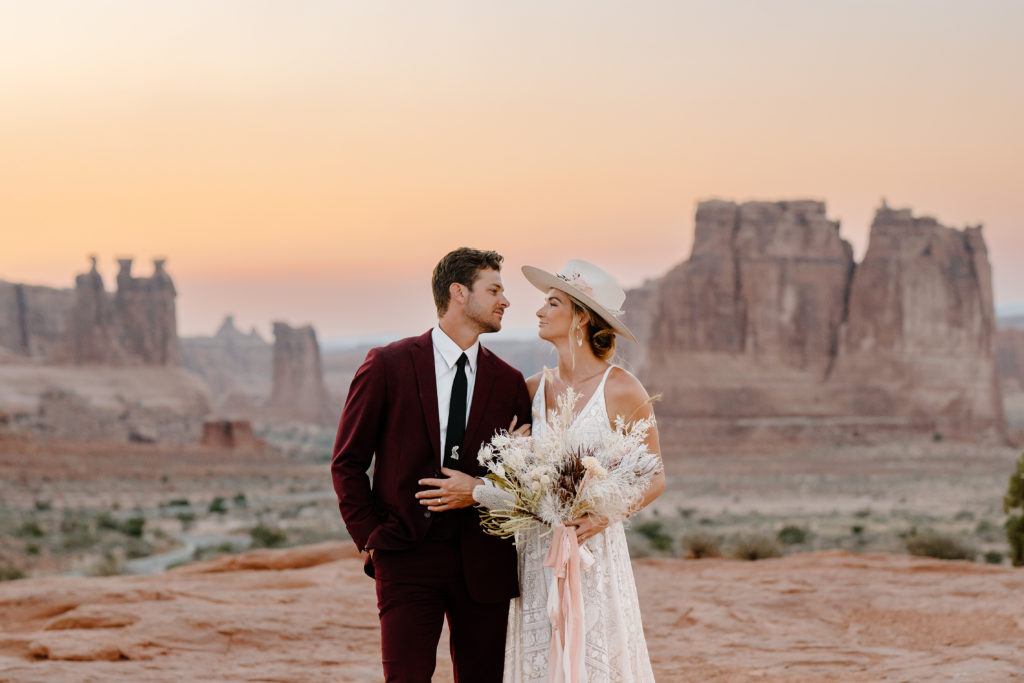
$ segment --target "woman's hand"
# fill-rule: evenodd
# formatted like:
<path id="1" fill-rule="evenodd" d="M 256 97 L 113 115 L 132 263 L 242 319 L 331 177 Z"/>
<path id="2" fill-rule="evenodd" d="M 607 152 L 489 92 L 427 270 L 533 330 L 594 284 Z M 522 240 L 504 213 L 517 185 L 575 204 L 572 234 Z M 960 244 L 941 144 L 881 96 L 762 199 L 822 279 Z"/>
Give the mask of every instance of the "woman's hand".
<path id="1" fill-rule="evenodd" d="M 609 521 L 605 518 L 597 516 L 586 515 L 570 521 L 566 523 L 566 527 L 575 527 L 578 543 L 582 545 L 585 541 L 599 533 L 609 526 Z"/>
<path id="2" fill-rule="evenodd" d="M 518 421 L 518 417 L 514 416 L 509 426 L 508 431 L 512 436 L 529 436 L 531 432 L 531 424 L 524 424 L 517 429 L 516 426 Z"/>

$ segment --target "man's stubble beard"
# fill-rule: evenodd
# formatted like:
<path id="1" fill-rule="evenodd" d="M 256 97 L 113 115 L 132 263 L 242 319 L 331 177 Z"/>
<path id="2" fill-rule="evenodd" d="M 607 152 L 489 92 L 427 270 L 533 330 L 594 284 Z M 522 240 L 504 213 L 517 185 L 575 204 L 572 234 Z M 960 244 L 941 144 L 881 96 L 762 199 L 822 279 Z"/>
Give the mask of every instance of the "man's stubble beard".
<path id="1" fill-rule="evenodd" d="M 501 328 L 501 321 L 494 322 L 490 317 L 492 313 L 492 309 L 487 311 L 481 311 L 471 299 L 465 310 L 465 316 L 477 326 L 479 334 L 498 332 Z"/>

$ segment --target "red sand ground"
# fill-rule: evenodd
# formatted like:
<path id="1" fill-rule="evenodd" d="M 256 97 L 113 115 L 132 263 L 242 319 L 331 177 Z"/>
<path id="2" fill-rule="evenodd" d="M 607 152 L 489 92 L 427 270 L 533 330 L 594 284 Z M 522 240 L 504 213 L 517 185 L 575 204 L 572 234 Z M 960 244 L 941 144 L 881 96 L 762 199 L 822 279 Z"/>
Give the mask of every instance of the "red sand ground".
<path id="1" fill-rule="evenodd" d="M 634 564 L 655 674 L 659 681 L 1024 681 L 1024 570 L 897 556 L 821 552 L 753 562 L 726 560 L 637 560 Z M 0 584 L 0 681 L 380 681 L 379 640 L 373 588 L 349 544 L 330 543 L 275 551 L 266 550 L 192 565 L 159 575 L 139 577 L 29 579 Z M 451 680 L 445 642 L 440 644 L 436 680 Z"/>

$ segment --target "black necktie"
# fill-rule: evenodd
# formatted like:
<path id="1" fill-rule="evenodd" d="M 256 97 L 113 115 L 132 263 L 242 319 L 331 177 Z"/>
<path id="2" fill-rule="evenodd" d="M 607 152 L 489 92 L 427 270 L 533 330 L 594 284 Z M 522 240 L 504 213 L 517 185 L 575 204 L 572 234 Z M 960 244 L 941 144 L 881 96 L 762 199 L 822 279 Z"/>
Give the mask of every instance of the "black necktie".
<path id="1" fill-rule="evenodd" d="M 465 366 L 468 360 L 466 354 L 462 353 L 457 362 L 457 371 L 452 386 L 443 460 L 443 466 L 452 469 L 461 469 L 460 462 L 463 456 L 461 452 L 462 443 L 465 431 L 466 415 L 467 381 Z M 460 448 L 457 459 L 452 457 L 452 450 L 456 447 Z"/>

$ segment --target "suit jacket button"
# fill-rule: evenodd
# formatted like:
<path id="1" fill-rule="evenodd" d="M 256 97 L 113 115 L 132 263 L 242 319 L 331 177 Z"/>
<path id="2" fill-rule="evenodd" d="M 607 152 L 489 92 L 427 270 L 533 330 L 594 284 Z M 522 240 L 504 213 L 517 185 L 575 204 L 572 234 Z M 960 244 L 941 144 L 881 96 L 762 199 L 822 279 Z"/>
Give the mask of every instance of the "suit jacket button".
<path id="1" fill-rule="evenodd" d="M 431 516 L 431 512 L 427 511 L 428 512 L 424 512 L 424 517 L 426 518 L 430 518 Z"/>

